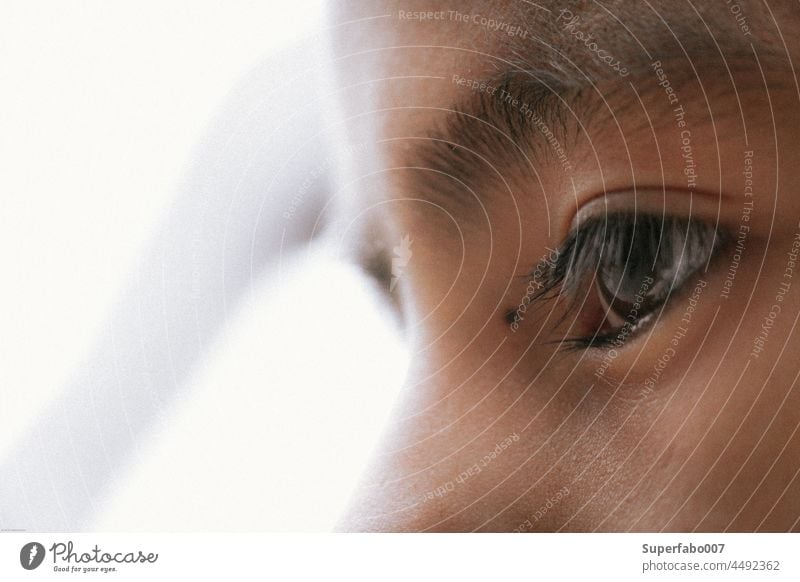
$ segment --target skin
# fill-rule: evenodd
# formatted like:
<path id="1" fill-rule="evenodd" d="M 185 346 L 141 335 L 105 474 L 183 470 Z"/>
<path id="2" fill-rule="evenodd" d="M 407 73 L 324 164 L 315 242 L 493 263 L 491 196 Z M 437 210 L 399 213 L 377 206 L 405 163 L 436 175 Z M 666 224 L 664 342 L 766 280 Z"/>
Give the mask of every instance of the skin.
<path id="1" fill-rule="evenodd" d="M 675 6 L 664 3 L 587 3 L 567 7 L 605 53 L 595 52 L 563 29 L 569 19 L 548 3 L 538 10 L 522 3 L 356 2 L 339 4 L 330 17 L 338 25 L 334 38 L 340 105 L 350 140 L 372 143 L 371 169 L 353 168 L 348 177 L 363 186 L 358 201 L 343 211 L 364 226 L 347 232 L 352 248 L 385 249 L 363 259 L 377 272 L 387 273 L 393 247 L 407 234 L 414 242 L 392 297 L 399 310 L 413 357 L 407 381 L 381 444 L 340 527 L 352 531 L 800 531 L 800 362 L 797 358 L 800 272 L 787 271 L 800 216 L 799 94 L 792 65 L 800 54 L 800 20 L 789 2 L 739 3 L 750 27 L 747 35 L 726 5 L 680 9 L 681 26 L 667 24 Z M 590 280 L 574 305 L 564 298 L 530 304 L 514 331 L 504 315 L 521 303 L 535 265 L 566 238 L 576 213 L 603 213 L 603 197 L 626 210 L 637 208 L 710 222 L 734 237 L 743 225 L 749 228 L 739 259 L 729 246 L 675 293 L 651 324 L 615 350 L 568 350 L 558 341 L 595 330 L 604 315 Z M 564 114 L 563 146 L 571 169 L 566 170 L 542 135 L 509 136 L 509 128 L 493 121 L 502 146 L 448 131 L 456 108 L 482 118 L 475 91 L 453 81 L 453 75 L 488 82 L 522 62 L 545 78 L 581 84 L 580 96 Z M 505 32 L 447 17 L 426 22 L 398 17 L 400 11 L 459 11 L 517 25 L 528 33 L 512 48 Z M 689 186 L 680 144 L 687 128 L 698 180 Z M 468 148 L 460 163 L 442 164 L 440 139 Z M 680 102 L 671 104 L 651 64 L 658 59 Z M 745 194 L 745 152 L 752 152 L 752 197 Z M 774 304 L 779 307 L 757 355 L 752 353 Z M 598 58 L 611 54 L 627 65 L 627 76 Z M 668 353 L 654 386 L 646 382 Z M 674 111 L 682 105 L 685 125 L 679 128 Z M 697 281 L 704 285 L 692 300 Z"/>

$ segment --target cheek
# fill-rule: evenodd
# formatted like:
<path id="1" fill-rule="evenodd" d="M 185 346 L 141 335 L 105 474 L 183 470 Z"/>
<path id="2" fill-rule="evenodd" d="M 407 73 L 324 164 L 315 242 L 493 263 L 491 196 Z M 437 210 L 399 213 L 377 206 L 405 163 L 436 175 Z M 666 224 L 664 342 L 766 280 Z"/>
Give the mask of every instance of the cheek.
<path id="1" fill-rule="evenodd" d="M 394 475 L 414 475 L 391 495 L 406 495 L 409 503 L 433 490 L 433 496 L 408 516 L 410 529 L 472 530 L 503 531 L 525 528 L 531 531 L 586 530 L 603 520 L 610 500 L 622 502 L 630 484 L 651 458 L 645 453 L 629 458 L 643 431 L 640 420 L 630 420 L 630 408 L 614 399 L 610 390 L 573 381 L 564 383 L 563 370 L 557 363 L 547 367 L 542 358 L 539 375 L 514 370 L 530 369 L 530 361 L 519 362 L 519 356 L 535 359 L 544 357 L 535 351 L 525 355 L 514 349 L 483 351 L 476 345 L 451 362 L 428 357 L 426 366 L 419 366 L 415 388 L 407 394 L 400 417 L 408 419 L 395 426 L 392 439 L 403 453 L 388 461 L 388 472 Z M 510 446 L 497 448 L 508 435 L 517 435 Z"/>
<path id="2" fill-rule="evenodd" d="M 784 530 L 792 525 L 782 517 L 800 512 L 791 489 L 799 455 L 800 398 L 792 388 L 799 362 L 790 356 L 798 303 L 796 287 L 784 300 L 781 315 L 770 328 L 767 351 L 746 363 L 775 293 L 775 286 L 763 283 L 780 279 L 785 258 L 774 252 L 760 269 L 761 252 L 754 238 L 748 241 L 748 260 L 741 263 L 731 295 L 723 301 L 719 274 L 708 273 L 707 284 L 693 306 L 687 296 L 680 297 L 648 337 L 612 356 L 566 354 L 548 341 L 561 307 L 552 303 L 544 310 L 525 309 L 516 329 L 504 318 L 508 308 L 523 304 L 527 289 L 520 258 L 540 255 L 547 239 L 524 243 L 514 229 L 497 226 L 508 218 L 489 215 L 484 224 L 460 224 L 438 209 L 425 220 L 408 220 L 414 253 L 408 266 L 415 357 L 407 389 L 387 440 L 389 453 L 382 455 L 370 495 L 372 506 L 394 515 L 388 529 L 567 531 L 669 530 L 755 530 L 763 520 L 767 527 Z M 519 438 L 495 454 L 498 444 L 513 434 Z"/>

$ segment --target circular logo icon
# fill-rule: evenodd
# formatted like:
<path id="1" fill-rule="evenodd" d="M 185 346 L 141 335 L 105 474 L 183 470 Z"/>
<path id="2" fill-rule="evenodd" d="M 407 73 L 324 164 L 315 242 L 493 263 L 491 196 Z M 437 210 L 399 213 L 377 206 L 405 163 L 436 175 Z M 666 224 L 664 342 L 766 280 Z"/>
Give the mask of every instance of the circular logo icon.
<path id="1" fill-rule="evenodd" d="M 38 567 L 43 561 L 45 557 L 45 549 L 43 545 L 37 542 L 30 542 L 23 546 L 20 552 L 20 562 L 23 568 L 27 570 L 32 570 Z"/>

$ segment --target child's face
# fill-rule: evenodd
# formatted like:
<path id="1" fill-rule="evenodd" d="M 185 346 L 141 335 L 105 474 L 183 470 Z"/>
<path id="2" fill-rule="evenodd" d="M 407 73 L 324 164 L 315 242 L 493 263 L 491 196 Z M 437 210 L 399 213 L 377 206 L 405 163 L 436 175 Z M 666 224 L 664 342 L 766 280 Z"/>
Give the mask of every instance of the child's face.
<path id="1" fill-rule="evenodd" d="M 800 93 L 794 67 L 800 52 L 796 6 L 790 2 L 731 3 L 620 2 L 563 7 L 549 3 L 407 2 L 351 3 L 333 21 L 360 20 L 337 29 L 342 101 L 352 133 L 368 139 L 381 158 L 378 174 L 353 176 L 377 193 L 388 224 L 387 249 L 413 351 L 411 373 L 388 432 L 343 527 L 351 529 L 552 531 L 559 530 L 798 530 L 800 515 L 800 348 L 800 147 Z"/>

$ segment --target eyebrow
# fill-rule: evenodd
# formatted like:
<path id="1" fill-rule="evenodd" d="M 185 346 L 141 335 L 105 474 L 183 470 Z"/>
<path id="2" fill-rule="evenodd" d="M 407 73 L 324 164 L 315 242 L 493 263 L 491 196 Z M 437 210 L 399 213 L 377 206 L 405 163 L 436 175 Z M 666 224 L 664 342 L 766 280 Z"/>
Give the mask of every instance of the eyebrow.
<path id="1" fill-rule="evenodd" d="M 467 183 L 486 178 L 486 168 L 479 160 L 490 163 L 519 164 L 535 166 L 542 163 L 558 163 L 565 169 L 571 169 L 569 158 L 568 127 L 572 126 L 568 113 L 579 105 L 582 88 L 566 85 L 556 80 L 527 79 L 515 72 L 508 72 L 480 81 L 488 90 L 477 92 L 471 91 L 440 118 L 440 124 L 431 130 L 427 137 L 415 151 L 416 166 L 431 169 L 433 179 L 422 185 L 429 195 L 442 195 L 444 185 L 457 186 L 450 176 Z M 454 75 L 452 81 L 456 83 L 458 75 Z"/>
<path id="2" fill-rule="evenodd" d="M 788 56 L 780 52 L 776 39 L 765 35 L 744 34 L 727 11 L 687 1 L 678 15 L 671 4 L 655 0 L 601 4 L 597 2 L 574 6 L 558 21 L 562 6 L 556 1 L 543 0 L 496 7 L 478 3 L 494 16 L 536 34 L 497 35 L 484 53 L 492 55 L 494 73 L 476 81 L 497 89 L 494 93 L 466 91 L 427 134 L 427 140 L 416 149 L 411 165 L 433 171 L 414 185 L 427 196 L 446 196 L 462 182 L 490 179 L 485 162 L 531 170 L 538 177 L 537 169 L 559 167 L 567 171 L 574 165 L 568 155 L 582 128 L 599 121 L 608 123 L 613 116 L 622 116 L 662 90 L 651 65 L 661 60 L 675 90 L 697 80 L 696 71 L 719 71 L 717 77 L 703 76 L 702 89 L 711 104 L 720 96 L 731 99 L 731 81 L 727 71 L 756 70 L 754 51 L 763 65 L 779 59 L 785 68 Z M 624 62 L 625 76 L 587 52 L 570 31 L 564 32 L 568 17 L 581 16 L 579 27 L 595 36 L 597 43 Z M 771 33 L 770 24 L 754 4 L 739 0 L 761 33 Z"/>
<path id="3" fill-rule="evenodd" d="M 560 168 L 565 174 L 574 168 L 570 155 L 581 132 L 596 123 L 609 124 L 612 117 L 621 117 L 650 99 L 663 97 L 665 105 L 668 98 L 658 80 L 655 63 L 668 72 L 670 87 L 680 95 L 687 85 L 698 80 L 694 68 L 683 66 L 686 59 L 673 51 L 648 55 L 652 59 L 633 66 L 628 77 L 555 74 L 550 70 L 530 68 L 520 58 L 515 65 L 508 61 L 503 71 L 482 79 L 468 79 L 470 86 L 478 85 L 479 90 L 464 88 L 465 92 L 450 109 L 443 113 L 437 126 L 428 132 L 427 138 L 414 152 L 415 159 L 411 166 L 428 169 L 433 172 L 415 183 L 419 192 L 429 197 L 446 197 L 451 204 L 458 197 L 451 194 L 463 184 L 480 184 L 492 180 L 486 164 L 491 163 L 498 172 L 512 167 L 530 173 L 538 180 L 542 169 Z M 720 98 L 734 99 L 728 70 L 718 68 L 719 75 L 702 77 L 703 90 L 710 103 L 716 106 Z M 734 77 L 739 73 L 755 74 L 755 60 L 749 44 L 725 56 L 726 66 Z M 695 63 L 695 68 L 707 69 L 713 61 L 719 67 L 723 57 L 709 53 Z M 755 82 L 736 89 L 736 99 L 752 90 L 763 91 L 763 85 Z M 759 61 L 766 66 L 782 56 L 769 50 L 759 54 Z M 463 77 L 455 73 L 449 81 L 457 85 Z M 739 115 L 738 108 L 731 107 L 730 113 Z"/>

